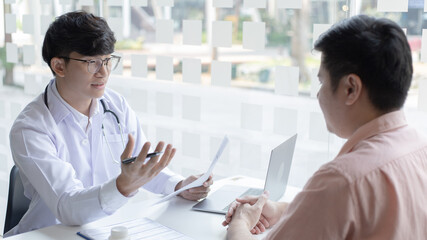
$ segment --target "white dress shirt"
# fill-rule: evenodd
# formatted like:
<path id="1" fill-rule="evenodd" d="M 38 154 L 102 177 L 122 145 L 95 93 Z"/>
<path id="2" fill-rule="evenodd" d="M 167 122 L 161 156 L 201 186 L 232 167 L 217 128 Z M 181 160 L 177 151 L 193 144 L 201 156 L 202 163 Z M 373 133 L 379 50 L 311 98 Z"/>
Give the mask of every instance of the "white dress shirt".
<path id="1" fill-rule="evenodd" d="M 127 144 L 129 132 L 136 138 L 133 156 L 137 156 L 143 145 L 147 141 L 137 117 L 124 98 L 110 89 L 105 89 L 104 97 L 92 101 L 89 118 L 74 109 L 62 99 L 56 88 L 55 80 L 52 80 L 47 87 L 48 109 L 44 101 L 44 94 L 40 95 L 29 104 L 25 108 L 19 115 L 13 125 L 10 134 L 10 142 L 13 159 L 19 168 L 24 187 L 24 193 L 31 201 L 29 209 L 16 227 L 4 235 L 8 236 L 60 223 L 67 225 L 81 225 L 109 215 L 125 204 L 129 199 L 121 194 L 116 187 L 116 179 L 121 171 L 120 165 L 112 160 L 120 161 L 120 156 L 124 149 L 118 124 L 112 113 L 105 113 L 100 100 L 105 102 L 106 108 L 114 112 L 118 117 L 122 126 L 124 143 Z M 167 194 L 173 192 L 176 184 L 184 178 L 166 169 L 143 187 L 151 192 Z M 111 154 L 102 133 L 102 124 L 111 150 Z"/>

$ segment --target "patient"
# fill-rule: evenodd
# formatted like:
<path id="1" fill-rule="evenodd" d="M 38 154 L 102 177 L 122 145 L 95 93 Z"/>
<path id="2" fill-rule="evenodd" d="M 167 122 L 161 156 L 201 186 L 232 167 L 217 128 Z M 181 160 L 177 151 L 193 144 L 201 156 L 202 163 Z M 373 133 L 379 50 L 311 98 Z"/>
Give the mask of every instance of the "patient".
<path id="1" fill-rule="evenodd" d="M 405 34 L 397 24 L 387 19 L 377 19 L 366 16 L 356 16 L 335 25 L 318 39 L 314 48 L 322 53 L 321 64 L 318 75 L 321 86 L 317 96 L 329 131 L 347 140 L 335 159 L 321 167 L 311 178 L 291 204 L 268 201 L 268 193 L 236 200 L 229 209 L 223 225 L 228 226 L 227 239 L 251 239 L 253 234 L 258 234 L 273 226 L 266 239 L 425 239 L 427 235 L 427 140 L 414 129 L 408 126 L 402 109 L 410 86 L 413 72 L 411 53 Z"/>

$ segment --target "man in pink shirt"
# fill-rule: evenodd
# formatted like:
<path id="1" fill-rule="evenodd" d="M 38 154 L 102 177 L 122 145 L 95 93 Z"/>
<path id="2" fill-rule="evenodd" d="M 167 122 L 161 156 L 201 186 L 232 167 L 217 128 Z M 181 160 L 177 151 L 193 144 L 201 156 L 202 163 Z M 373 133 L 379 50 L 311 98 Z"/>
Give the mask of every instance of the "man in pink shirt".
<path id="1" fill-rule="evenodd" d="M 258 197 L 253 196 L 239 199 L 230 207 L 223 225 L 228 225 L 227 239 L 251 239 L 253 234 L 261 233 L 267 228 L 274 226 L 265 238 L 270 239 L 427 239 L 427 140 L 418 134 L 416 130 L 408 126 L 402 109 L 411 83 L 413 71 L 411 53 L 405 34 L 398 25 L 388 19 L 377 19 L 366 16 L 356 16 L 335 25 L 315 42 L 315 49 L 322 53 L 321 65 L 318 75 L 321 87 L 318 93 L 318 100 L 326 121 L 328 130 L 342 138 L 348 139 L 334 160 L 322 166 L 311 178 L 291 203 L 271 202 L 268 198 L 268 192 Z"/>

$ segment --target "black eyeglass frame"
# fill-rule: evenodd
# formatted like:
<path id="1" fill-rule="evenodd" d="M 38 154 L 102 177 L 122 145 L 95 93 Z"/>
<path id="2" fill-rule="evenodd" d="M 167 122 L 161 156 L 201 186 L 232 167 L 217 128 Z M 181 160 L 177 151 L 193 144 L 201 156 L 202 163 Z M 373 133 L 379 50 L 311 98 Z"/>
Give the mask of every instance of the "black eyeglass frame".
<path id="1" fill-rule="evenodd" d="M 59 58 L 61 58 L 69 60 L 73 60 L 82 62 L 86 62 L 88 64 L 87 67 L 88 72 L 93 74 L 98 73 L 104 63 L 104 61 L 108 69 L 108 64 L 111 59 L 117 59 L 117 63 L 109 69 L 107 70 L 112 71 L 118 66 L 118 65 L 121 59 L 121 57 L 120 56 L 112 55 L 109 57 L 104 59 L 96 58 L 94 59 L 100 60 L 102 61 L 101 65 L 98 66 L 96 71 L 95 72 L 91 72 L 89 69 L 90 64 L 94 64 L 96 60 L 92 59 L 89 60 L 72 58 L 64 56 L 59 56 Z"/>

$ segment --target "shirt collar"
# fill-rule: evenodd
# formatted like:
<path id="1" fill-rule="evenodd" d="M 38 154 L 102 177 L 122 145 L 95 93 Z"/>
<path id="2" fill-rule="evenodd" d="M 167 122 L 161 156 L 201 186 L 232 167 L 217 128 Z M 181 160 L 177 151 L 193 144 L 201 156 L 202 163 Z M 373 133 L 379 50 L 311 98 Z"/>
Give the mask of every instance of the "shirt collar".
<path id="1" fill-rule="evenodd" d="M 351 152 L 355 145 L 361 141 L 369 138 L 380 133 L 388 131 L 402 127 L 407 125 L 406 119 L 402 110 L 394 111 L 393 112 L 387 113 L 363 125 L 355 131 L 355 132 L 347 141 L 343 146 L 337 156 L 337 157 L 347 153 Z"/>

